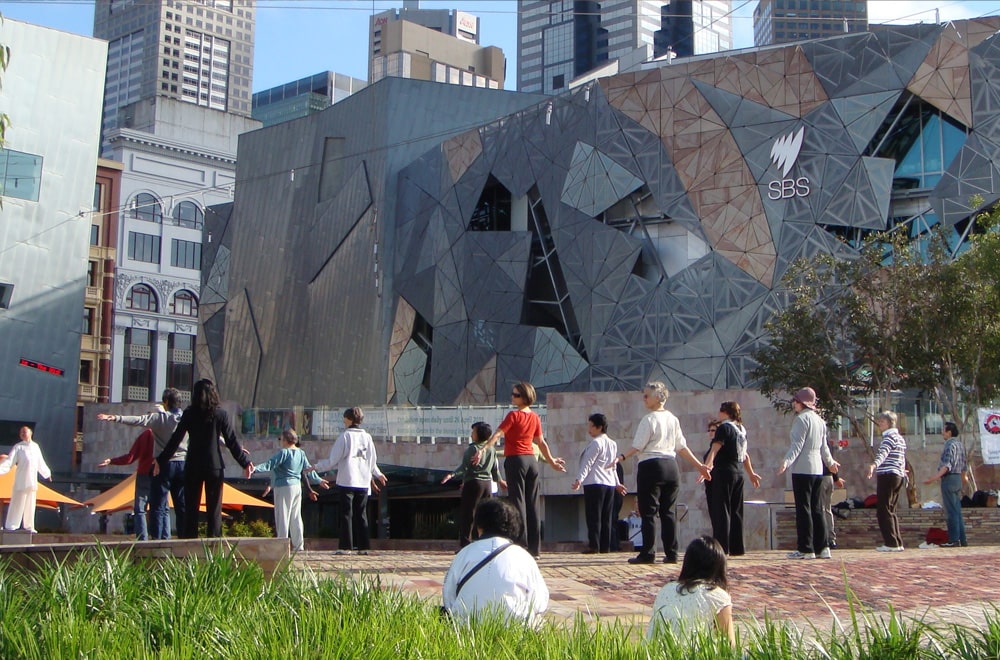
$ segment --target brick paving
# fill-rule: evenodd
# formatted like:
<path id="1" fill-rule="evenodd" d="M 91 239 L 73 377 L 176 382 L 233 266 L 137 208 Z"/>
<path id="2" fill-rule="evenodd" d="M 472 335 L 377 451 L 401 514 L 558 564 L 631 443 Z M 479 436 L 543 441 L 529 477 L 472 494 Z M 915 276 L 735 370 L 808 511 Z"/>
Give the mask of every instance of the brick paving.
<path id="1" fill-rule="evenodd" d="M 759 551 L 729 560 L 729 580 L 737 621 L 747 627 L 765 619 L 791 621 L 806 633 L 829 631 L 837 620 L 850 627 L 851 614 L 848 593 L 868 612 L 885 615 L 891 608 L 908 617 L 928 621 L 980 626 L 991 613 L 996 618 L 996 568 L 1000 563 L 1000 545 L 963 548 L 908 549 L 902 553 L 879 553 L 873 550 L 835 550 L 833 560 L 785 560 L 785 551 Z M 662 585 L 677 575 L 680 565 L 629 565 L 629 553 L 590 555 L 568 552 L 545 553 L 538 562 L 551 594 L 549 619 L 571 621 L 579 614 L 587 621 L 614 621 L 645 626 L 656 594 Z M 336 555 L 328 551 L 307 551 L 296 556 L 295 565 L 326 575 L 378 575 L 383 585 L 409 591 L 436 604 L 440 602 L 442 580 L 454 554 L 450 551 L 380 551 L 364 556 Z"/>

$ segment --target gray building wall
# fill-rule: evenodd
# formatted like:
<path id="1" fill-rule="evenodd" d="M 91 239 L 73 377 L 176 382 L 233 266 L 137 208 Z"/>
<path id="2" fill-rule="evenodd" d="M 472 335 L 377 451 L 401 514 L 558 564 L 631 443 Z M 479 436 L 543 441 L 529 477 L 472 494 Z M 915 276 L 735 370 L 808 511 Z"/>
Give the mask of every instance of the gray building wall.
<path id="1" fill-rule="evenodd" d="M 3 75 L 0 104 L 11 117 L 5 148 L 39 156 L 43 159 L 38 200 L 33 202 L 6 195 L 0 215 L 0 282 L 14 285 L 9 307 L 0 311 L 0 421 L 34 424 L 36 437 L 52 470 L 69 471 L 72 457 L 83 310 L 92 209 L 99 145 L 100 118 L 107 47 L 106 42 L 6 19 L 0 25 L 0 42 L 11 49 L 10 66 Z M 63 370 L 61 376 L 18 365 L 21 357 Z M 0 448 L 18 440 L 8 432 L 0 441 Z"/>

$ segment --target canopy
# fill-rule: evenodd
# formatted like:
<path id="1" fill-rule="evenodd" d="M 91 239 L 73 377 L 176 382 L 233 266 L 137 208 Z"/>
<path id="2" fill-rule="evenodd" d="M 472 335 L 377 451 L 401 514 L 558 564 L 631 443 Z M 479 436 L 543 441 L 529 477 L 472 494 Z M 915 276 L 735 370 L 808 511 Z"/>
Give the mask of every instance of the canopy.
<path id="1" fill-rule="evenodd" d="M 110 489 L 84 502 L 78 506 L 88 506 L 92 512 L 97 513 L 104 512 L 109 513 L 132 510 L 134 500 L 136 476 L 134 473 Z M 223 509 L 242 510 L 247 506 L 273 508 L 273 504 L 245 493 L 229 485 L 223 483 L 222 503 Z M 205 497 L 203 489 L 199 508 L 205 511 Z"/>
<path id="2" fill-rule="evenodd" d="M 59 503 L 65 503 L 80 506 L 79 502 L 61 494 L 39 482 L 36 498 L 36 504 L 41 507 L 53 509 L 57 509 Z M 15 473 L 18 467 L 14 466 L 8 473 L 0 476 L 0 501 L 5 504 L 10 502 L 14 481 Z"/>

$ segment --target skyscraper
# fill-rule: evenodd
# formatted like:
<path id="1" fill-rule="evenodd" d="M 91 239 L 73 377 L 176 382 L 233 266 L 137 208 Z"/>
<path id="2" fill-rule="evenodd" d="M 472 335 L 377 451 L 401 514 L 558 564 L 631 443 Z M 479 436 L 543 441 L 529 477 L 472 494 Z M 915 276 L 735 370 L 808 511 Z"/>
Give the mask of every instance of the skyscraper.
<path id="1" fill-rule="evenodd" d="M 118 110 L 139 100 L 167 97 L 201 106 L 245 116 L 251 115 L 252 68 L 255 24 L 255 1 L 249 0 L 96 0 L 93 36 L 109 41 L 107 77 L 105 86 L 103 132 L 116 125 Z"/>
<path id="2" fill-rule="evenodd" d="M 864 32 L 868 30 L 867 1 L 846 0 L 760 0 L 753 14 L 754 44 L 760 46 L 834 36 L 850 32 Z"/>
<path id="3" fill-rule="evenodd" d="M 555 94 L 566 90 L 570 81 L 604 63 L 623 57 L 644 46 L 660 45 L 661 55 L 669 48 L 683 56 L 731 49 L 732 45 L 731 0 L 610 0 L 518 0 L 518 91 Z"/>

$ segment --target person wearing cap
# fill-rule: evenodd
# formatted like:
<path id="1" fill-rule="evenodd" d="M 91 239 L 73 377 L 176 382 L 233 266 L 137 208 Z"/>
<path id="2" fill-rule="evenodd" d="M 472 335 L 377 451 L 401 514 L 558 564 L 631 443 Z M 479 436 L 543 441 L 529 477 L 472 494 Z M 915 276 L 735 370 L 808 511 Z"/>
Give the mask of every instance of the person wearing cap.
<path id="1" fill-rule="evenodd" d="M 790 446 L 777 472 L 778 476 L 790 469 L 796 514 L 797 549 L 786 556 L 791 559 L 831 558 L 825 517 L 822 505 L 821 489 L 823 481 L 823 465 L 836 472 L 840 466 L 833 458 L 828 446 L 826 424 L 816 411 L 817 399 L 815 391 L 809 386 L 796 391 L 792 401 L 793 410 L 797 414 L 790 433 Z"/>

